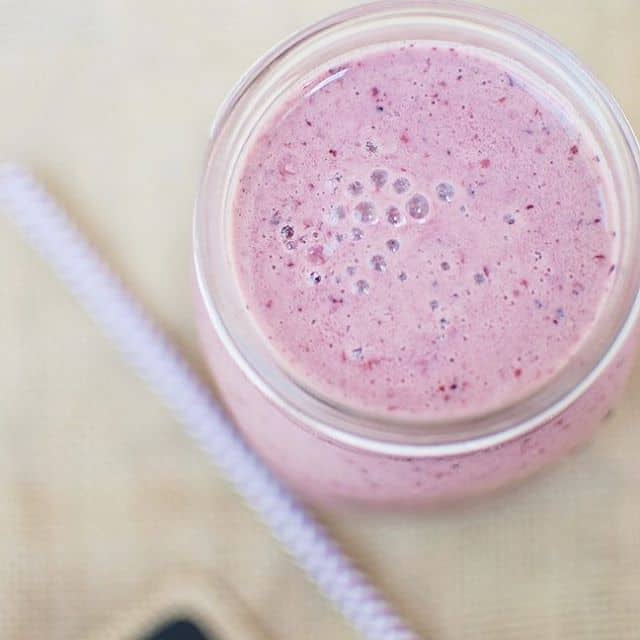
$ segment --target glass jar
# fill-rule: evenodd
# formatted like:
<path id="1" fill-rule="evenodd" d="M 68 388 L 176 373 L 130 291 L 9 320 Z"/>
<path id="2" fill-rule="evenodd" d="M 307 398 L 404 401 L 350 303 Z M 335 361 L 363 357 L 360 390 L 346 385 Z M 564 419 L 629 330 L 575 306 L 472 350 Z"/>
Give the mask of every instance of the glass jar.
<path id="1" fill-rule="evenodd" d="M 635 137 L 616 102 L 571 54 L 547 36 L 504 14 L 457 2 L 402 2 L 377 2 L 336 14 L 298 33 L 268 52 L 245 74 L 220 109 L 213 124 L 204 173 L 196 205 L 194 227 L 197 321 L 205 353 L 226 407 L 249 442 L 278 475 L 305 497 L 326 502 L 347 499 L 379 504 L 411 504 L 464 496 L 492 489 L 525 476 L 566 453 L 588 437 L 610 409 L 629 372 L 636 351 L 640 282 L 640 260 L 637 253 L 640 239 L 640 157 Z M 404 40 L 438 40 L 474 46 L 504 58 L 580 116 L 600 151 L 602 172 L 608 187 L 603 197 L 618 226 L 620 249 L 606 313 L 601 314 L 577 353 L 553 379 L 524 399 L 482 415 L 473 415 L 449 421 L 424 422 L 367 415 L 328 401 L 276 362 L 246 308 L 234 275 L 229 219 L 241 156 L 258 129 L 291 90 L 337 58 L 371 45 Z"/>

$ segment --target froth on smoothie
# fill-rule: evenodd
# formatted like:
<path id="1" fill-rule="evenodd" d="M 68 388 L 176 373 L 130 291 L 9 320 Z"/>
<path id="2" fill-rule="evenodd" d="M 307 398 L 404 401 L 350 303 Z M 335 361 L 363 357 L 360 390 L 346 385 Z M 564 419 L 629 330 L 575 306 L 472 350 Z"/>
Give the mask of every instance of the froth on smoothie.
<path id="1" fill-rule="evenodd" d="M 240 170 L 232 211 L 231 233 L 236 275 L 249 313 L 279 359 L 300 383 L 335 402 L 385 415 L 408 415 L 427 420 L 484 412 L 515 401 L 543 385 L 565 367 L 602 312 L 616 263 L 616 227 L 604 204 L 600 157 L 577 121 L 549 95 L 532 90 L 527 77 L 474 49 L 438 43 L 395 43 L 342 60 L 336 67 L 318 70 L 317 76 L 286 98 L 253 139 Z"/>

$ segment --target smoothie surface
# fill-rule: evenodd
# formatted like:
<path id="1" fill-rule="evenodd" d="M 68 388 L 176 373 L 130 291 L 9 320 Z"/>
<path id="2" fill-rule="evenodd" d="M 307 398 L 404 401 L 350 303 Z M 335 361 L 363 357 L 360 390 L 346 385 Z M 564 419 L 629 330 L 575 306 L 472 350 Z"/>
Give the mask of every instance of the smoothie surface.
<path id="1" fill-rule="evenodd" d="M 427 420 L 484 412 L 520 399 L 545 383 L 568 363 L 604 306 L 616 259 L 615 221 L 605 209 L 601 161 L 577 118 L 553 98 L 533 86 L 527 75 L 469 48 L 441 43 L 394 43 L 352 57 L 324 70 L 284 101 L 256 135 L 241 166 L 232 209 L 231 240 L 235 272 L 249 312 L 281 362 L 301 384 L 332 401 L 383 415 L 408 415 Z"/>

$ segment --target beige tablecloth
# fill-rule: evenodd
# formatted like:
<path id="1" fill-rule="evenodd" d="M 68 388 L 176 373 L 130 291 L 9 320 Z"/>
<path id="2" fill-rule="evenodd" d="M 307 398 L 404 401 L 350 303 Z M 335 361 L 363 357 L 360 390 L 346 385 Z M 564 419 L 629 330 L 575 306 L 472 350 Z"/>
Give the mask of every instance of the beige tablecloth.
<path id="1" fill-rule="evenodd" d="M 184 576 L 225 585 L 267 638 L 315 638 L 345 640 L 357 637 L 297 569 L 142 383 L 137 379 L 52 274 L 0 216 L 0 637 L 7 640 L 90 638 L 161 585 Z M 242 71 L 276 39 L 348 3 L 343 1 L 246 0 L 202 2 L 3 0 L 0 4 L 0 155 L 28 164 L 48 184 L 193 361 L 202 368 L 193 327 L 189 285 L 191 207 L 210 121 L 218 104 Z M 324 521 L 425 636 L 434 640 L 636 639 L 640 637 L 640 376 L 638 372 L 615 415 L 590 446 L 549 473 L 513 490 L 472 505 L 422 515 L 320 514 Z M 514 12 L 550 32 L 578 53 L 609 86 L 640 129 L 640 3 L 636 0 L 494 0 L 489 4 Z"/>

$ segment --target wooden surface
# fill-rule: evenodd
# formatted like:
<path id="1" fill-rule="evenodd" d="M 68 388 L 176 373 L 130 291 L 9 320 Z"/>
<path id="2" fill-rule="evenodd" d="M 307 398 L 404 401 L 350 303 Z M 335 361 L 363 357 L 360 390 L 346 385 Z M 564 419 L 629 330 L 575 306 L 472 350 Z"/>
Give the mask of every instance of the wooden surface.
<path id="1" fill-rule="evenodd" d="M 155 585 L 185 573 L 229 586 L 269 638 L 355 640 L 355 634 L 317 593 L 244 505 L 239 501 L 146 388 L 133 375 L 53 275 L 0 216 L 0 637 L 6 640 L 86 638 L 137 603 Z M 290 32 L 348 3 L 337 0 L 201 1 L 167 2 L 0 0 L 0 155 L 28 164 L 48 184 L 193 361 L 202 367 L 192 323 L 189 282 L 191 209 L 207 133 L 214 111 L 236 79 L 260 53 Z M 472 505 L 422 515 L 320 514 L 323 520 L 428 639 L 439 640 L 629 640 L 638 638 L 640 591 L 640 371 L 613 417 L 590 446 L 551 472 L 509 492 Z M 487 4 L 515 13 L 554 35 L 585 60 L 619 100 L 636 128 L 640 128 L 640 3 L 635 0 L 495 0 Z"/>

